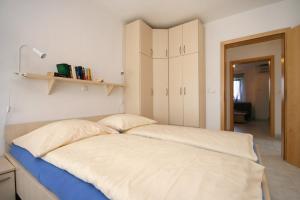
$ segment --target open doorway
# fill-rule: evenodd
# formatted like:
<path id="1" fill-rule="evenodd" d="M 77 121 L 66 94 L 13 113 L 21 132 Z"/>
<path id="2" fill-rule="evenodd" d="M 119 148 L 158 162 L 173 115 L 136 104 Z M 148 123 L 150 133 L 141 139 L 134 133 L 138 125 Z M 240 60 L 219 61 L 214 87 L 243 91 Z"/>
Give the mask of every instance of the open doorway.
<path id="1" fill-rule="evenodd" d="M 282 129 L 281 125 L 282 119 L 282 107 L 281 103 L 284 92 L 282 85 L 282 66 L 281 62 L 282 56 L 282 39 L 278 38 L 273 40 L 244 45 L 236 47 L 228 48 L 226 51 L 226 60 L 227 58 L 226 69 L 228 78 L 226 84 L 226 94 L 227 120 L 226 125 L 228 130 L 234 131 L 234 125 L 240 125 L 241 127 L 248 127 L 240 132 L 249 132 L 259 136 L 266 135 L 280 139 L 282 134 Z M 241 83 L 241 99 L 234 99 L 234 78 Z M 241 123 L 247 124 L 249 126 L 241 126 Z M 240 122 L 240 124 L 236 123 L 233 122 Z"/>
<path id="2" fill-rule="evenodd" d="M 268 90 L 261 88 L 260 92 L 264 91 L 264 96 L 257 96 L 265 99 L 264 103 L 268 99 L 267 103 L 264 104 L 263 108 L 255 108 L 251 103 L 251 108 L 241 108 L 251 110 L 251 114 L 240 113 L 236 113 L 238 120 L 249 120 L 249 123 L 244 124 L 253 125 L 248 127 L 241 125 L 236 127 L 237 132 L 239 127 L 244 129 L 241 132 L 253 133 L 254 136 L 258 129 L 266 136 L 275 140 L 277 145 L 276 147 L 277 155 L 281 155 L 285 160 L 285 152 L 286 148 L 285 141 L 285 97 L 285 60 L 286 34 L 289 29 L 282 29 L 269 32 L 226 41 L 221 43 L 221 76 L 222 80 L 221 85 L 221 129 L 234 131 L 234 102 L 238 103 L 234 98 L 234 73 L 233 66 L 252 64 L 259 68 L 258 65 L 262 65 L 261 68 L 265 68 L 269 72 L 268 79 L 269 85 Z M 264 116 L 264 122 L 261 126 L 255 123 L 257 109 L 259 114 L 264 112 L 267 116 L 267 120 Z M 249 87 L 255 88 L 255 80 L 253 76 Z M 242 84 L 239 80 L 239 75 L 235 75 L 237 80 L 236 84 Z M 241 106 L 250 107 L 249 105 L 236 105 L 236 107 Z M 266 63 L 268 64 L 268 68 L 266 68 Z M 244 98 L 242 95 L 240 101 Z M 265 78 L 263 82 L 267 82 Z M 264 63 L 257 63 L 259 62 L 266 62 Z M 240 81 L 242 81 L 241 76 Z"/>
<path id="3" fill-rule="evenodd" d="M 230 130 L 230 123 L 228 124 L 229 113 L 231 112 L 229 104 L 227 103 L 231 98 L 228 94 L 229 75 L 230 71 L 228 62 L 227 51 L 236 47 L 240 47 L 253 44 L 260 44 L 264 42 L 277 40 L 281 40 L 281 56 L 279 62 L 281 67 L 279 71 L 282 73 L 275 75 L 275 76 L 280 84 L 280 94 L 275 87 L 275 94 L 273 95 L 280 97 L 280 101 L 275 102 L 275 107 L 281 116 L 281 120 L 277 120 L 275 124 L 275 131 L 279 130 L 278 125 L 280 126 L 281 134 L 281 158 L 294 165 L 300 167 L 300 125 L 299 121 L 300 111 L 299 100 L 300 102 L 299 83 L 300 79 L 299 78 L 300 48 L 299 44 L 300 38 L 300 25 L 294 27 L 281 29 L 234 39 L 221 42 L 221 81 L 220 86 L 221 90 L 220 109 L 221 114 L 220 117 L 222 130 Z M 268 140 L 271 147 L 273 143 L 274 137 L 269 137 L 272 138 Z M 265 149 L 272 151 L 264 155 L 274 155 L 273 149 Z M 249 57 L 256 57 L 254 56 L 246 55 Z M 265 48 L 269 48 L 265 44 Z"/>
<path id="4" fill-rule="evenodd" d="M 275 86 L 274 73 L 274 55 L 270 56 L 258 57 L 231 61 L 230 64 L 230 96 L 232 97 L 230 103 L 230 129 L 237 132 L 251 132 L 259 137 L 275 136 L 275 110 L 274 105 L 275 99 L 274 90 Z M 280 134 L 278 134 L 279 138 Z"/>

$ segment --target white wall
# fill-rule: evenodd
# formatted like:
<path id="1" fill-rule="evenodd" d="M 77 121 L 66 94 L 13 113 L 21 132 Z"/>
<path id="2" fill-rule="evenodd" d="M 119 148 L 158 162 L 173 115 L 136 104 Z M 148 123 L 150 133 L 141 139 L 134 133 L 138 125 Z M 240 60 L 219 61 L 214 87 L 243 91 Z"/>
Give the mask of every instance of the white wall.
<path id="1" fill-rule="evenodd" d="M 277 3 L 262 7 L 218 20 L 205 24 L 206 69 L 207 99 L 207 110 L 206 114 L 207 128 L 216 129 L 220 129 L 220 101 L 221 103 L 220 94 L 220 68 L 221 64 L 220 57 L 220 42 L 245 36 L 292 26 L 300 24 L 300 16 L 299 12 L 300 8 L 300 0 L 288 0 Z"/>
<path id="2" fill-rule="evenodd" d="M 275 135 L 280 137 L 281 131 L 281 103 L 283 92 L 281 90 L 282 86 L 281 81 L 281 68 L 282 70 L 281 60 L 282 52 L 281 39 L 265 42 L 254 44 L 231 48 L 226 51 L 227 55 L 227 70 L 229 74 L 229 63 L 234 60 L 237 60 L 251 58 L 267 56 L 274 55 L 274 69 L 275 77 L 274 75 L 275 83 L 274 87 L 275 91 L 275 102 L 274 100 L 275 106 Z M 228 92 L 227 100 L 228 98 L 228 107 L 230 106 L 229 101 L 230 96 Z M 229 87 L 229 81 L 226 86 Z M 230 117 L 227 118 L 230 119 Z"/>
<path id="3" fill-rule="evenodd" d="M 41 60 L 28 49 L 23 50 L 23 71 L 41 73 L 56 70 L 56 64 L 64 62 L 76 65 L 88 66 L 92 68 L 95 76 L 109 81 L 122 83 L 122 78 L 120 74 L 122 70 L 122 37 L 123 25 L 121 21 L 113 17 L 99 6 L 94 0 L 87 1 L 75 0 L 53 0 L 49 1 L 31 0 L 22 1 L 16 0 L 1 0 L 0 5 L 0 89 L 1 93 L 0 104 L 0 155 L 3 151 L 3 128 L 5 123 L 14 123 L 49 120 L 63 118 L 89 116 L 112 113 L 122 112 L 122 89 L 114 90 L 111 96 L 106 96 L 104 88 L 97 86 L 89 86 L 89 91 L 81 91 L 81 85 L 65 84 L 58 84 L 54 89 L 52 95 L 47 96 L 47 82 L 21 79 L 12 76 L 13 72 L 17 70 L 18 64 L 18 49 L 20 45 L 25 43 L 38 48 L 47 52 L 48 56 L 45 60 Z M 12 108 L 11 112 L 6 116 L 9 96 Z"/>

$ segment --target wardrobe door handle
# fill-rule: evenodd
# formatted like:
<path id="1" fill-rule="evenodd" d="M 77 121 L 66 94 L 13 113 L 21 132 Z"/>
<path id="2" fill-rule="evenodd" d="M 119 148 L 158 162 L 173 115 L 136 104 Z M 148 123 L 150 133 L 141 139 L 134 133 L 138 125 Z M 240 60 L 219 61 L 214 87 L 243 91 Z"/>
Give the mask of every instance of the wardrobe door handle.
<path id="1" fill-rule="evenodd" d="M 180 56 L 181 54 L 181 47 L 180 45 L 179 50 Z"/>
<path id="2" fill-rule="evenodd" d="M 169 93 L 168 88 L 166 88 L 165 93 L 165 94 L 167 97 Z"/>
<path id="3" fill-rule="evenodd" d="M 168 57 L 168 49 L 166 49 L 166 57 Z"/>
<path id="4" fill-rule="evenodd" d="M 183 48 L 183 52 L 185 55 L 185 49 L 186 49 L 184 44 Z"/>
<path id="5" fill-rule="evenodd" d="M 2 179 L 1 178 L 0 183 L 3 182 L 4 182 L 10 179 L 12 177 L 7 177 Z"/>
<path id="6" fill-rule="evenodd" d="M 180 86 L 180 97 L 182 94 L 182 88 Z"/>
<path id="7" fill-rule="evenodd" d="M 185 96 L 186 94 L 186 87 L 184 87 L 184 92 L 183 92 Z"/>

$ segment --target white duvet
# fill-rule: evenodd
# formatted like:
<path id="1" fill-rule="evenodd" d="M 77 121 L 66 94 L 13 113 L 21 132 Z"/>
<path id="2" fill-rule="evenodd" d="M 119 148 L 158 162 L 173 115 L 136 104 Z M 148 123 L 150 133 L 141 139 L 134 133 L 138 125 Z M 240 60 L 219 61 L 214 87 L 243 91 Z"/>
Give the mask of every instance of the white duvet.
<path id="1" fill-rule="evenodd" d="M 264 171 L 264 167 L 242 156 L 236 156 L 226 153 L 221 153 L 221 147 L 216 151 L 212 151 L 195 144 L 197 140 L 192 145 L 176 136 L 176 142 L 168 139 L 140 136 L 132 134 L 114 134 L 91 137 L 57 149 L 47 154 L 43 159 L 83 180 L 92 184 L 104 193 L 108 198 L 116 200 L 210 200 L 262 200 L 262 195 L 261 184 Z M 187 134 L 186 137 L 192 137 Z"/>
<path id="2" fill-rule="evenodd" d="M 142 136 L 159 139 L 182 143 L 210 150 L 233 155 L 249 159 L 255 161 L 258 159 L 253 149 L 253 137 L 251 134 L 228 132 L 230 131 L 216 131 L 205 129 L 189 127 L 178 126 L 170 125 L 162 125 L 155 124 L 151 125 L 143 126 L 131 129 L 126 133 L 130 134 Z"/>

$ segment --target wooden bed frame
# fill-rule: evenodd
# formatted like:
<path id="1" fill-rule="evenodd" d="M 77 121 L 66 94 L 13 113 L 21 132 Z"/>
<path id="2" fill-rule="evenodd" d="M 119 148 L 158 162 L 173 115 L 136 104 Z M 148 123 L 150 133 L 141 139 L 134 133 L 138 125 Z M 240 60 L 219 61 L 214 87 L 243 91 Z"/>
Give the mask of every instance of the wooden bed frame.
<path id="1" fill-rule="evenodd" d="M 21 164 L 10 155 L 9 151 L 9 147 L 14 139 L 23 135 L 31 131 L 54 121 L 47 121 L 45 122 L 38 122 L 18 124 L 7 125 L 5 128 L 5 140 L 6 150 L 5 157 L 15 166 L 16 184 L 16 192 L 22 200 L 59 200 L 56 196 L 36 180 L 37 179 L 30 174 Z M 271 200 L 267 179 L 266 175 L 265 173 L 263 177 L 262 188 L 265 199 L 263 200 Z M 82 119 L 93 121 L 97 121 L 107 116 L 108 115 L 100 115 L 102 116 L 87 117 Z M 258 148 L 256 144 L 256 150 L 260 164 L 262 164 L 261 157 Z"/>

